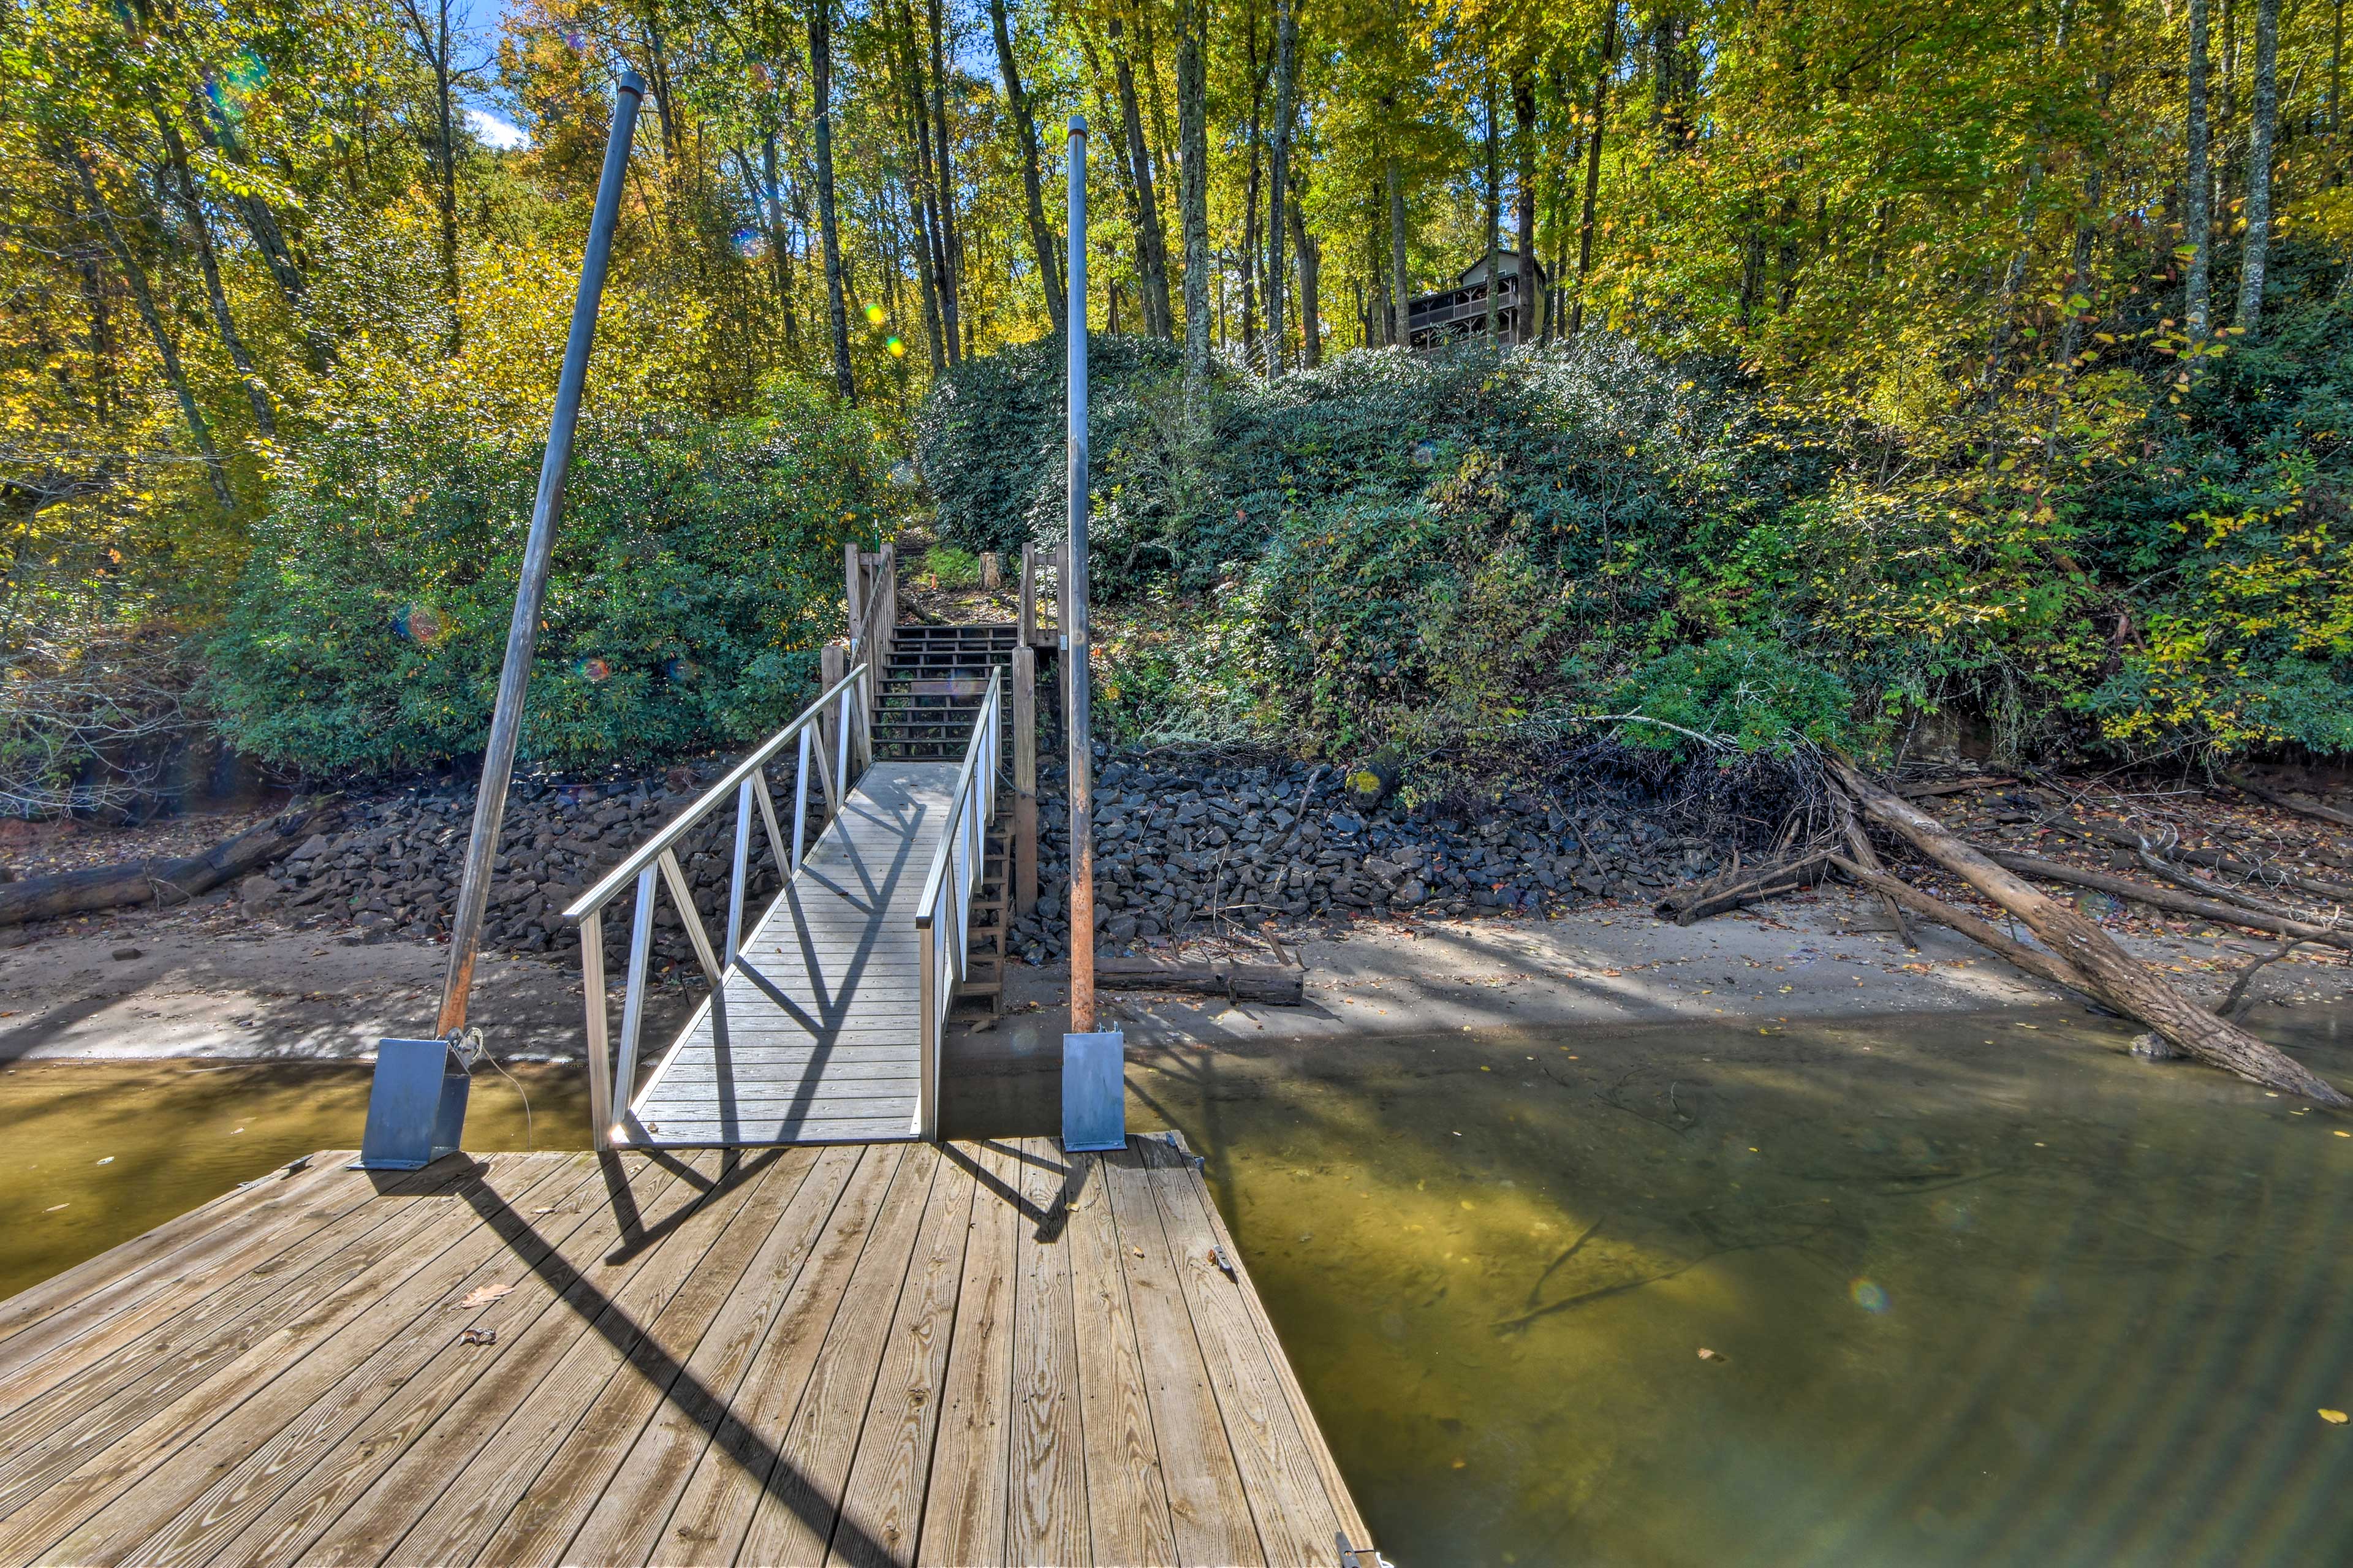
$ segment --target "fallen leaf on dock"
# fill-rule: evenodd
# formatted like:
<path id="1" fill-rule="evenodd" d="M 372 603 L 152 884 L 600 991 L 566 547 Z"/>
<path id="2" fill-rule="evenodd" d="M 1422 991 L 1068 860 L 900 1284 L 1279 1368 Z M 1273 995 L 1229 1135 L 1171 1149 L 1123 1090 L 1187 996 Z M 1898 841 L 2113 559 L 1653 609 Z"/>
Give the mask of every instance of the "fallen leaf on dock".
<path id="1" fill-rule="evenodd" d="M 495 1330 L 470 1328 L 463 1331 L 462 1342 L 469 1345 L 492 1345 L 496 1343 L 497 1335 Z"/>
<path id="2" fill-rule="evenodd" d="M 2339 1410 L 2322 1408 L 2317 1412 L 2323 1420 L 2333 1425 L 2346 1425 L 2348 1419 L 2347 1413 Z"/>
<path id="3" fill-rule="evenodd" d="M 454 1304 L 454 1310 L 472 1310 L 496 1302 L 515 1289 L 512 1283 L 504 1284 L 488 1284 L 478 1287 Z"/>

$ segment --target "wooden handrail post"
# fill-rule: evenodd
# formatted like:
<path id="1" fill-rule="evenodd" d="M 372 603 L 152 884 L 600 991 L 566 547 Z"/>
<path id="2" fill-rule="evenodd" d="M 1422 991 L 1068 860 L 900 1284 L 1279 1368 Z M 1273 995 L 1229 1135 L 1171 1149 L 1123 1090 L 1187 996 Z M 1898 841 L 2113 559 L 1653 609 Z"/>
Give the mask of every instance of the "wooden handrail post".
<path id="1" fill-rule="evenodd" d="M 821 689 L 829 690 L 848 674 L 848 651 L 845 644 L 827 643 L 821 650 Z M 839 710 L 838 705 L 829 705 L 827 710 L 818 721 L 820 759 L 830 759 L 835 755 L 839 738 Z"/>
<path id="2" fill-rule="evenodd" d="M 1024 542 L 1021 553 L 1018 642 L 1021 647 L 1034 648 L 1039 644 L 1037 608 L 1038 568 L 1035 543 Z"/>
<path id="3" fill-rule="evenodd" d="M 1026 915 L 1035 908 L 1038 894 L 1037 802 L 1036 650 L 1025 644 L 1013 652 L 1012 713 L 1014 807 L 1013 906 L 1016 915 Z"/>
<path id="4" fill-rule="evenodd" d="M 863 615 L 866 600 L 861 554 L 856 541 L 845 542 L 845 571 L 848 625 L 854 630 L 860 624 Z"/>

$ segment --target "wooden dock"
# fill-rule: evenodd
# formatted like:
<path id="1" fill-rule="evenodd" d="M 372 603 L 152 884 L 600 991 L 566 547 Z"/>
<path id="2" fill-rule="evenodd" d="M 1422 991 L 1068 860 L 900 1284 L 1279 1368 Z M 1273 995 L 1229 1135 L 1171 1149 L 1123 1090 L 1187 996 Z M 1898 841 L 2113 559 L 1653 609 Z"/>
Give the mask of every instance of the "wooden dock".
<path id="1" fill-rule="evenodd" d="M 1176 1145 L 1136 1138 L 1122 1154 L 1063 1156 L 1051 1140 L 454 1157 L 413 1176 L 355 1173 L 330 1152 L 222 1198 L 0 1305 L 0 1562 L 55 1563 L 1333 1564 L 1367 1535 L 1198 1172 Z"/>
<path id="2" fill-rule="evenodd" d="M 617 1142 L 677 1148 L 914 1138 L 920 1071 L 920 963 L 917 906 L 959 770 L 956 762 L 879 760 L 864 773 L 806 860 L 744 942 L 738 958 L 663 1058 L 623 1119 Z"/>

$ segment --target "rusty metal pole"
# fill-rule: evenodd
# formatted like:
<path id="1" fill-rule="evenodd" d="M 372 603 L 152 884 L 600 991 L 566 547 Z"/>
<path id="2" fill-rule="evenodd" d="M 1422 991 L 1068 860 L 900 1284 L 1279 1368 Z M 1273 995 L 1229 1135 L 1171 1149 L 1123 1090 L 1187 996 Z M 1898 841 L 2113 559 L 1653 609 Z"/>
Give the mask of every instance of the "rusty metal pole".
<path id="1" fill-rule="evenodd" d="M 1068 566 L 1061 590 L 1068 678 L 1068 785 L 1071 872 L 1069 900 L 1071 1033 L 1085 1034 L 1094 1030 L 1095 995 L 1092 821 L 1092 816 L 1087 581 L 1088 473 L 1085 156 L 1087 128 L 1083 116 L 1073 115 L 1069 123 L 1069 164 L 1066 446 L 1069 521 Z"/>
<path id="2" fill-rule="evenodd" d="M 471 832 L 463 870 L 437 1030 L 444 1038 L 463 1030 L 524 708 L 526 693 L 601 294 L 604 288 L 635 122 L 646 85 L 635 72 L 625 70 L 619 79 L 608 141 L 575 299 L 498 689 Z"/>

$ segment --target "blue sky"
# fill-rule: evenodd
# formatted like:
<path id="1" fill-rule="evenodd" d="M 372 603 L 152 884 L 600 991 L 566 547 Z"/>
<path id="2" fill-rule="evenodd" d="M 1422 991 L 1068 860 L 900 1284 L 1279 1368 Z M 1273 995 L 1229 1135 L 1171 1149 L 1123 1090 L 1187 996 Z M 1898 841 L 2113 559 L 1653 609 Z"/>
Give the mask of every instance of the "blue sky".
<path id="1" fill-rule="evenodd" d="M 470 130 L 485 143 L 498 149 L 527 145 L 529 135 L 515 125 L 507 110 L 496 102 L 489 93 L 479 90 L 470 95 L 470 100 L 465 111 Z M 495 47 L 507 0 L 456 0 L 465 33 L 478 50 Z M 472 58 L 470 51 L 459 55 L 460 60 Z"/>

